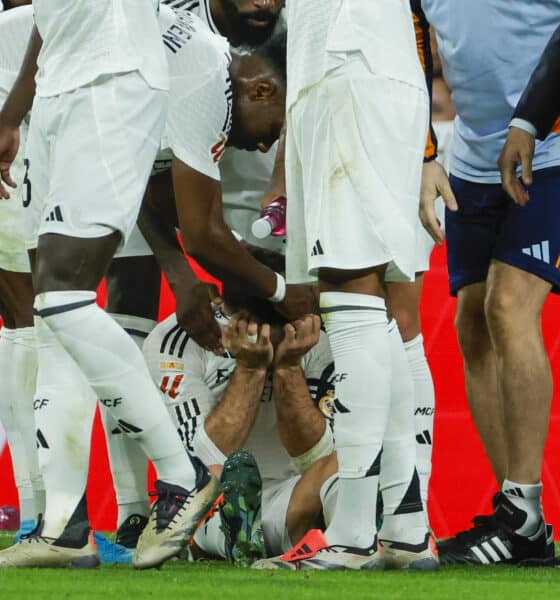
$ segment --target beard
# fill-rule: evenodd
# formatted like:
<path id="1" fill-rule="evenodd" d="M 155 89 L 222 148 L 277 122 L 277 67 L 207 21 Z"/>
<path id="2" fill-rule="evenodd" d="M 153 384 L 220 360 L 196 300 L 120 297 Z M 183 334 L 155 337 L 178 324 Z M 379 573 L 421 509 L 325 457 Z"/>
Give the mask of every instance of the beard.
<path id="1" fill-rule="evenodd" d="M 271 35 L 280 16 L 271 11 L 260 10 L 242 13 L 235 4 L 234 0 L 220 0 L 224 12 L 232 29 L 238 38 L 242 40 L 242 45 L 255 47 L 263 44 Z M 265 27 L 256 27 L 249 24 L 249 20 L 265 21 L 269 21 L 269 25 Z"/>

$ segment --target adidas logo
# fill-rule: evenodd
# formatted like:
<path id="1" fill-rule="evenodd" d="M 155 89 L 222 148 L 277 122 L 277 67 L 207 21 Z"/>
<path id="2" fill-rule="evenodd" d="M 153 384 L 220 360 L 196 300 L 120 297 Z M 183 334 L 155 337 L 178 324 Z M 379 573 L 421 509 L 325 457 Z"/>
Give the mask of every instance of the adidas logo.
<path id="1" fill-rule="evenodd" d="M 473 546 L 471 549 L 473 553 L 479 560 L 483 564 L 488 564 L 500 562 L 513 558 L 510 552 L 499 537 L 495 536 L 479 545 Z"/>
<path id="2" fill-rule="evenodd" d="M 119 418 L 118 423 L 118 427 L 112 430 L 111 433 L 113 435 L 121 433 L 140 433 L 144 430 L 126 422 Z"/>
<path id="3" fill-rule="evenodd" d="M 321 244 L 319 240 L 317 240 L 314 245 L 312 251 L 311 256 L 315 256 L 324 255 L 324 252 Z"/>
<path id="4" fill-rule="evenodd" d="M 522 253 L 535 259 L 547 263 L 545 264 L 550 264 L 550 248 L 549 241 L 543 241 L 541 242 L 522 249 Z"/>
<path id="5" fill-rule="evenodd" d="M 37 429 L 36 434 L 36 438 L 37 448 L 49 449 L 50 447 L 47 442 L 46 439 L 40 429 Z"/>
<path id="6" fill-rule="evenodd" d="M 504 493 L 509 495 L 518 497 L 523 498 L 525 497 L 521 488 L 517 487 L 515 488 L 511 488 L 504 490 Z"/>
<path id="7" fill-rule="evenodd" d="M 50 213 L 45 220 L 47 222 L 63 222 L 62 212 L 61 211 L 60 206 L 55 206 L 53 210 Z"/>
<path id="8" fill-rule="evenodd" d="M 432 444 L 432 440 L 430 432 L 428 430 L 424 430 L 423 432 L 417 435 L 416 434 L 416 439 L 417 443 L 424 445 L 430 445 Z"/>

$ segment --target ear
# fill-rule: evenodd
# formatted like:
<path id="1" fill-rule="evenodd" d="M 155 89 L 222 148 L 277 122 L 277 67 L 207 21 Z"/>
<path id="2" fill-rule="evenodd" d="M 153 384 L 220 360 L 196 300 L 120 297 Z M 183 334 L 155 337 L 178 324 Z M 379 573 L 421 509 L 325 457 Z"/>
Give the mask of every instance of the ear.
<path id="1" fill-rule="evenodd" d="M 277 90 L 277 86 L 273 81 L 269 80 L 260 80 L 255 82 L 251 89 L 249 96 L 252 101 L 257 101 L 268 100 L 275 96 Z"/>

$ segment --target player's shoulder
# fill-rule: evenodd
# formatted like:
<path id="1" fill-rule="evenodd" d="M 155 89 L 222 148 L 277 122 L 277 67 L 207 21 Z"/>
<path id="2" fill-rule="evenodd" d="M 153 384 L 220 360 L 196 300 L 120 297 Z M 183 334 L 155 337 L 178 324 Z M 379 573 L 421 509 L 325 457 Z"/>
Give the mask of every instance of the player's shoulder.
<path id="1" fill-rule="evenodd" d="M 161 9 L 160 20 L 160 26 L 163 42 L 170 60 L 170 64 L 173 65 L 173 57 L 183 57 L 188 58 L 190 64 L 204 63 L 205 67 L 221 66 L 225 63 L 229 64 L 229 45 L 226 39 L 214 33 L 208 28 L 207 24 L 194 13 L 183 8 L 173 8 L 163 5 Z"/>

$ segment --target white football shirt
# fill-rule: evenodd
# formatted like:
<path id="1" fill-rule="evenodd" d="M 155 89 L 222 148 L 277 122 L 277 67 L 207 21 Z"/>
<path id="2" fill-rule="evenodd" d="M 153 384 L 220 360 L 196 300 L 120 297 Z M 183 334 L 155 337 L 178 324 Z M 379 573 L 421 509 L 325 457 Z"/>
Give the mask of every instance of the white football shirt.
<path id="1" fill-rule="evenodd" d="M 194 451 L 193 441 L 199 428 L 203 426 L 206 418 L 221 401 L 237 362 L 229 356 L 219 357 L 197 345 L 177 323 L 176 316 L 172 314 L 151 333 L 144 346 L 144 354 L 152 377 L 162 392 L 171 398 L 175 406 L 175 415 L 180 425 L 180 435 L 189 451 Z M 292 464 L 288 454 L 279 438 L 274 399 L 272 395 L 272 380 L 270 375 L 265 384 L 257 417 L 244 447 L 254 455 L 263 479 L 282 480 L 298 474 Z M 320 341 L 303 359 L 302 366 L 312 398 L 316 405 L 325 410 L 326 417 L 332 416 L 332 408 L 328 403 L 334 401 L 334 366 L 328 338 L 322 331 Z"/>
<path id="2" fill-rule="evenodd" d="M 101 76 L 138 71 L 152 88 L 168 90 L 168 73 L 157 20 L 158 0 L 33 0 L 36 24 L 43 41 L 43 45 L 38 59 L 37 96 L 51 96 L 68 92 L 91 83 Z"/>
<path id="3" fill-rule="evenodd" d="M 7 94 L 13 86 L 18 75 L 23 60 L 34 23 L 33 18 L 33 8 L 29 5 L 6 11 L 0 17 L 0 91 Z"/>
<path id="4" fill-rule="evenodd" d="M 425 77 L 418 57 L 413 22 L 409 0 L 287 0 L 288 42 L 288 81 L 287 110 L 295 103 L 301 93 L 319 82 L 331 67 L 331 59 L 338 54 L 358 51 L 363 53 L 372 71 L 379 75 L 394 79 L 425 89 Z"/>
<path id="5" fill-rule="evenodd" d="M 228 69 L 231 59 L 227 40 L 211 32 L 205 24 L 194 14 L 185 10 L 172 11 L 163 6 L 160 21 L 163 31 L 163 39 L 169 65 L 170 83 L 169 111 L 165 134 L 158 160 L 163 160 L 168 152 L 172 151 L 177 158 L 192 168 L 216 180 L 220 180 L 219 162 L 224 152 L 231 126 L 232 110 L 232 87 Z"/>

